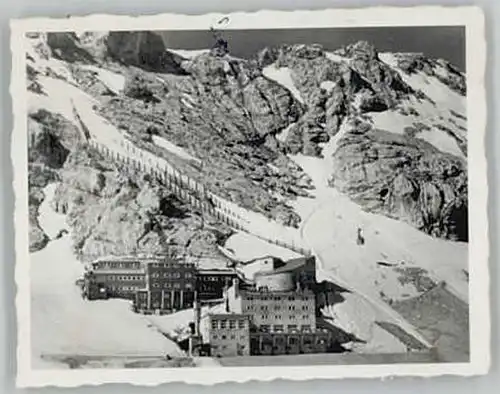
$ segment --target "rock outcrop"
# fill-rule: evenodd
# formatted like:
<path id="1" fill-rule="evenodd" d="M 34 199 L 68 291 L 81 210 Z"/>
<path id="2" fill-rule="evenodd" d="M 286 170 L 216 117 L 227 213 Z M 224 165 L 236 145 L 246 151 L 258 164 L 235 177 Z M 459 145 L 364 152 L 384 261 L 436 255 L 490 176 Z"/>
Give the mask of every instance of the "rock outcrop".
<path id="1" fill-rule="evenodd" d="M 412 82 L 412 76 L 429 79 L 428 84 L 438 83 L 461 97 L 465 94 L 465 80 L 462 73 L 446 62 L 417 55 L 395 54 L 395 64 L 385 61 L 372 45 L 362 42 L 331 52 L 318 45 L 285 45 L 278 48 L 266 48 L 251 59 L 236 59 L 227 51 L 219 52 L 209 51 L 187 59 L 168 51 L 160 35 L 145 32 L 75 33 L 52 33 L 32 36 L 34 55 L 28 57 L 28 89 L 34 95 L 47 95 L 39 76 L 62 79 L 97 99 L 94 110 L 118 128 L 134 143 L 169 160 L 188 175 L 205 183 L 208 188 L 222 197 L 290 226 L 298 227 L 301 219 L 286 201 L 308 194 L 312 181 L 286 154 L 325 155 L 324 146 L 335 138 L 336 147 L 332 159 L 332 184 L 368 210 L 403 220 L 434 236 L 462 240 L 467 240 L 467 186 L 465 114 L 456 105 L 443 116 L 443 107 Z M 72 218 L 78 251 L 86 255 L 96 254 L 100 243 L 112 252 L 113 244 L 122 247 L 161 249 L 172 234 L 167 228 L 188 233 L 209 243 L 220 236 L 207 230 L 195 229 L 201 219 L 189 215 L 186 208 L 150 179 L 127 176 L 80 145 L 81 137 L 73 121 L 47 109 L 40 109 L 30 113 L 30 164 L 38 166 L 46 177 L 56 177 L 64 181 L 58 198 Z M 98 67 L 118 73 L 126 78 L 123 91 L 111 90 L 97 71 Z M 433 143 L 440 132 L 458 144 L 463 157 L 451 154 Z M 156 144 L 153 137 L 162 137 L 195 159 L 189 160 Z M 294 90 L 269 77 L 269 67 L 290 76 Z M 32 219 L 34 244 L 41 245 L 46 242 Z M 391 120 L 404 123 L 398 132 L 383 129 Z M 401 116 L 412 117 L 408 127 Z M 35 209 L 40 196 L 33 195 Z M 376 117 L 383 113 L 385 124 Z M 286 129 L 285 138 L 276 137 Z M 419 105 L 428 112 L 416 110 Z"/>
<path id="2" fill-rule="evenodd" d="M 340 142 L 337 150 L 333 157 L 333 174 L 331 184 L 347 194 L 366 210 L 385 214 L 391 217 L 405 221 L 433 236 L 463 241 L 468 241 L 468 230 L 467 169 L 462 160 L 439 151 L 430 144 L 420 139 L 398 135 L 374 128 L 366 124 L 353 122 L 351 131 Z"/>
<path id="3" fill-rule="evenodd" d="M 151 31 L 118 31 L 116 32 L 110 32 L 105 42 L 106 44 L 108 55 L 112 58 L 126 65 L 136 66 L 148 71 L 162 73 L 185 74 L 179 64 L 180 58 L 177 56 L 167 51 L 164 43 L 160 36 Z"/>

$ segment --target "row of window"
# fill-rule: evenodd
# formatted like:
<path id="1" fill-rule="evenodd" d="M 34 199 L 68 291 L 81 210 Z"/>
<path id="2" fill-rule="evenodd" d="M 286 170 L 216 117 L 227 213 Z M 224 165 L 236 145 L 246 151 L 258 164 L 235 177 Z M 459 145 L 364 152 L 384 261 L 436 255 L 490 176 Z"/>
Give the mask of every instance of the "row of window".
<path id="1" fill-rule="evenodd" d="M 312 297 L 301 296 L 296 295 L 292 296 L 265 296 L 261 297 L 247 296 L 246 299 L 250 301 L 256 300 L 257 301 L 287 301 L 310 301 Z"/>
<path id="2" fill-rule="evenodd" d="M 121 281 L 137 281 L 144 280 L 144 276 L 138 275 L 103 275 L 102 277 L 107 280 L 112 281 L 116 281 L 114 280 Z"/>
<path id="3" fill-rule="evenodd" d="M 310 319 L 310 316 L 308 315 L 299 316 L 293 315 L 286 315 L 284 316 L 290 320 L 295 320 L 301 318 L 304 320 L 306 320 Z M 262 320 L 268 320 L 270 317 L 270 315 L 266 314 L 262 314 L 264 315 L 260 315 Z M 274 319 L 278 320 L 282 320 L 282 315 L 274 315 Z"/>
<path id="4" fill-rule="evenodd" d="M 236 335 L 234 334 L 229 335 L 229 336 L 225 334 L 217 335 L 219 334 L 213 334 L 212 337 L 212 339 L 217 340 L 217 339 L 226 340 L 229 338 L 231 340 L 236 340 Z M 244 341 L 246 340 L 246 336 L 244 335 L 240 335 L 239 338 L 240 341 Z"/>
<path id="5" fill-rule="evenodd" d="M 168 282 L 165 282 L 161 283 L 154 283 L 153 282 L 152 287 L 157 289 L 161 288 L 165 288 L 169 289 L 170 288 L 179 289 L 181 288 L 181 284 L 177 282 L 172 284 L 173 283 Z M 186 290 L 191 290 L 193 289 L 193 285 L 189 283 L 185 284 L 184 284 L 183 288 Z"/>
<path id="6" fill-rule="evenodd" d="M 273 309 L 277 311 L 280 310 L 286 310 L 286 306 L 281 307 L 283 306 L 282 305 L 276 304 Z M 253 310 L 257 309 L 257 305 L 247 305 L 245 310 Z M 260 305 L 260 310 L 265 311 L 269 310 L 270 309 L 268 305 Z M 297 310 L 296 305 L 289 305 L 288 308 L 289 311 L 293 311 Z M 301 310 L 305 311 L 309 310 L 309 306 L 307 305 L 302 305 Z"/>
<path id="7" fill-rule="evenodd" d="M 199 278 L 200 280 L 205 281 L 209 281 L 216 282 L 228 280 L 226 276 L 210 276 L 200 275 Z"/>
<path id="8" fill-rule="evenodd" d="M 246 326 L 246 320 L 228 320 L 222 319 L 224 320 L 213 320 L 211 321 L 211 325 L 212 329 L 219 329 L 217 328 L 224 329 L 228 328 L 231 329 L 236 329 L 237 326 L 240 329 L 244 329 Z"/>
<path id="9" fill-rule="evenodd" d="M 182 276 L 180 272 L 165 272 L 161 273 L 157 272 L 155 272 L 151 274 L 151 277 L 156 278 L 161 278 L 159 277 L 166 278 L 172 278 L 177 279 L 182 277 L 180 276 Z M 189 279 L 193 277 L 193 274 L 189 272 L 185 272 L 184 274 L 184 278 Z"/>
<path id="10" fill-rule="evenodd" d="M 105 262 L 101 261 L 102 262 L 97 262 L 92 265 L 96 268 L 120 268 L 127 269 L 134 268 L 138 269 L 141 267 L 141 263 L 136 261 L 131 262 L 129 261 L 120 262 L 106 261 Z M 187 266 L 177 263 L 160 262 L 156 263 L 150 263 L 151 267 L 156 268 L 179 268 Z"/>
<path id="11" fill-rule="evenodd" d="M 130 269 L 134 268 L 135 269 L 139 269 L 142 265 L 138 262 L 97 262 L 99 263 L 94 263 L 94 268 L 98 267 L 99 268 L 113 268 Z"/>
<path id="12" fill-rule="evenodd" d="M 274 331 L 283 332 L 285 327 L 283 326 L 285 325 L 278 324 L 272 326 L 274 330 Z M 294 324 L 291 324 L 287 325 L 287 330 L 290 331 L 294 331 L 299 329 L 298 325 Z M 261 332 L 262 331 L 269 332 L 271 329 L 271 325 L 260 325 Z M 303 331 L 311 331 L 311 325 L 301 325 L 300 328 Z"/>
<path id="13" fill-rule="evenodd" d="M 109 286 L 109 289 L 112 291 L 118 291 L 116 292 L 125 291 L 134 291 L 139 290 L 143 288 L 142 286 Z"/>

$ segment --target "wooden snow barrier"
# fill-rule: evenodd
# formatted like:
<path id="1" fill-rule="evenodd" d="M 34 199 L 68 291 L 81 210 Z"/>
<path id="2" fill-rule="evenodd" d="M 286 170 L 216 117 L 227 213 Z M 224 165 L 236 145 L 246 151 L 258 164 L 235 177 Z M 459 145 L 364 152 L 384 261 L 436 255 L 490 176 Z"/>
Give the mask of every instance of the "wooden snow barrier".
<path id="1" fill-rule="evenodd" d="M 292 240 L 279 239 L 279 234 L 272 234 L 268 235 L 255 232 L 247 221 L 237 212 L 232 209 L 233 204 L 210 191 L 202 184 L 186 175 L 169 163 L 163 163 L 157 162 L 155 166 L 150 158 L 143 163 L 135 157 L 144 157 L 144 152 L 127 141 L 119 144 L 133 157 L 125 156 L 120 152 L 91 139 L 87 141 L 89 146 L 96 150 L 108 159 L 119 164 L 121 169 L 135 173 L 142 172 L 148 174 L 169 189 L 178 198 L 190 206 L 214 217 L 218 220 L 237 230 L 242 231 L 265 241 L 290 250 L 305 256 L 312 256 L 312 251 L 297 244 Z M 263 227 L 271 221 L 263 215 Z"/>

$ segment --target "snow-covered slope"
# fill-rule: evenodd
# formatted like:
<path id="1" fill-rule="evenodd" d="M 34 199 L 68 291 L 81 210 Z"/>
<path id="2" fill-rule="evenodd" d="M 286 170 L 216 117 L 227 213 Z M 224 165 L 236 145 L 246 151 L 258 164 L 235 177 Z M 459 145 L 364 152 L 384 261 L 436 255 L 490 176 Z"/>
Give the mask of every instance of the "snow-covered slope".
<path id="1" fill-rule="evenodd" d="M 31 254 L 30 264 L 31 294 L 31 334 L 33 363 L 35 367 L 41 368 L 52 367 L 43 361 L 42 357 L 71 355 L 126 356 L 151 355 L 161 356 L 167 353 L 174 355 L 182 354 L 175 343 L 171 342 L 153 328 L 149 327 L 147 320 L 131 311 L 129 302 L 122 300 L 113 300 L 89 302 L 82 299 L 79 289 L 74 282 L 83 274 L 83 266 L 73 254 L 70 236 L 66 235 L 61 238 L 53 240 L 41 251 Z M 65 227 L 65 216 L 54 212 L 50 205 L 57 184 L 51 184 L 44 189 L 45 198 L 40 208 L 40 224 L 48 234 L 53 235 Z"/>
<path id="2" fill-rule="evenodd" d="M 200 161 L 196 158 L 191 155 L 184 149 L 159 136 L 152 136 L 152 139 L 155 144 L 186 160 L 190 161 L 191 160 L 200 163 Z"/>
<path id="3" fill-rule="evenodd" d="M 278 83 L 289 90 L 293 95 L 297 101 L 304 104 L 304 100 L 301 95 L 299 91 L 296 87 L 293 81 L 290 68 L 284 67 L 278 67 L 274 64 L 265 67 L 262 71 L 264 76 Z"/>
<path id="4" fill-rule="evenodd" d="M 467 244 L 437 239 L 429 236 L 402 222 L 380 215 L 368 213 L 350 199 L 333 188 L 327 187 L 329 165 L 324 159 L 295 156 L 296 162 L 309 172 L 316 184 L 316 199 L 298 198 L 295 206 L 304 219 L 301 230 L 310 245 L 325 256 L 325 269 L 334 273 L 349 283 L 374 297 L 380 298 L 382 294 L 390 299 L 402 299 L 417 295 L 421 292 L 414 286 L 418 279 L 410 280 L 411 273 L 423 268 L 422 276 L 428 276 L 436 282 L 443 280 L 464 300 L 468 300 L 468 286 L 467 277 L 464 272 L 468 270 Z M 357 245 L 357 229 L 360 228 L 365 241 L 364 245 Z"/>
<path id="5" fill-rule="evenodd" d="M 178 55 L 186 59 L 191 59 L 197 56 L 208 53 L 211 50 L 207 49 L 192 50 L 178 49 L 173 49 L 169 48 L 168 51 Z"/>
<path id="6" fill-rule="evenodd" d="M 400 75 L 405 83 L 412 87 L 415 91 L 424 93 L 424 97 L 411 96 L 400 104 L 398 109 L 372 114 L 373 123 L 376 127 L 396 133 L 404 133 L 407 127 L 416 128 L 415 138 L 420 138 L 430 143 L 443 152 L 465 159 L 465 155 L 460 148 L 460 143 L 464 143 L 467 138 L 466 131 L 467 127 L 466 116 L 466 97 L 461 95 L 446 85 L 435 76 L 426 74 L 422 71 L 416 71 L 410 74 L 404 72 L 398 67 L 397 55 L 390 53 L 379 53 L 380 59 L 388 65 Z M 441 65 L 435 65 L 432 70 L 437 76 L 446 72 Z"/>

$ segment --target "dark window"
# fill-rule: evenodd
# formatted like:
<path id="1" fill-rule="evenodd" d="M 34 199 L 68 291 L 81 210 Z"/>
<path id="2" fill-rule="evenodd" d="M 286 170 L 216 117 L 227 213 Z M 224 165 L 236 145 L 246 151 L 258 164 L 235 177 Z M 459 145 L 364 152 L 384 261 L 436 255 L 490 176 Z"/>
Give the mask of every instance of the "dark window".
<path id="1" fill-rule="evenodd" d="M 218 324 L 217 320 L 213 320 L 212 319 L 211 324 L 212 329 L 217 329 L 217 322 Z"/>
<path id="2" fill-rule="evenodd" d="M 229 328 L 231 329 L 235 329 L 236 327 L 236 321 L 234 320 L 229 320 Z"/>
<path id="3" fill-rule="evenodd" d="M 238 327 L 241 329 L 245 328 L 245 320 L 239 320 L 238 323 Z"/>
<path id="4" fill-rule="evenodd" d="M 221 320 L 221 328 L 224 329 L 226 328 L 227 324 L 227 320 Z"/>

